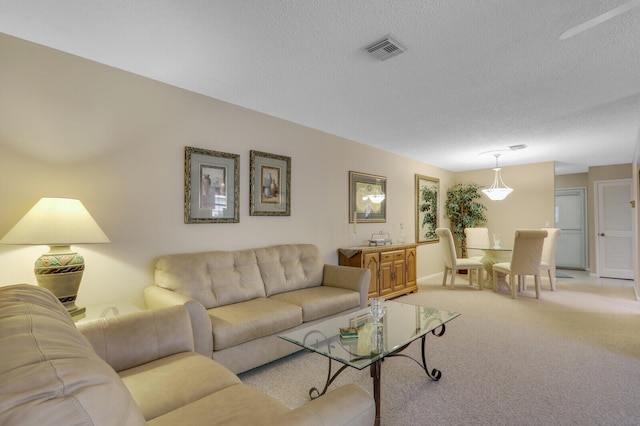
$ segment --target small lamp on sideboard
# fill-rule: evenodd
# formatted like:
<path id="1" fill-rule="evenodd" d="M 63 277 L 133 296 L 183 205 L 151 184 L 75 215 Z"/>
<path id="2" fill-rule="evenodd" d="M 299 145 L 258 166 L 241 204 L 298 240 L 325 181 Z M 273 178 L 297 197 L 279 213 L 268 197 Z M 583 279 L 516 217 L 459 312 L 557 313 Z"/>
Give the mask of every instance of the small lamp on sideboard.
<path id="1" fill-rule="evenodd" d="M 111 242 L 90 214 L 79 200 L 66 198 L 42 198 L 24 216 L 0 241 L 1 244 L 25 245 L 49 245 L 51 250 L 36 260 L 34 271 L 38 285 L 51 291 L 63 304 L 71 316 L 85 312 L 85 308 L 78 308 L 75 303 L 85 265 L 83 257 L 70 248 L 70 244 L 106 243 Z"/>

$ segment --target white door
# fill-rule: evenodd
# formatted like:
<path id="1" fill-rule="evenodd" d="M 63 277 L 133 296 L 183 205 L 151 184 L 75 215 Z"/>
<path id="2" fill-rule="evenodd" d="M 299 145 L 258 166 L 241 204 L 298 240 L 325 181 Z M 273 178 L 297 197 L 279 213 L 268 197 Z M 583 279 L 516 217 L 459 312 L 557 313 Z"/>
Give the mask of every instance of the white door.
<path id="1" fill-rule="evenodd" d="M 587 265 L 586 196 L 586 188 L 568 188 L 555 190 L 555 226 L 562 230 L 562 235 L 557 239 L 556 256 L 556 267 L 563 268 L 578 269 L 585 270 Z"/>
<path id="2" fill-rule="evenodd" d="M 595 182 L 596 200 L 596 226 L 597 274 L 601 277 L 633 279 L 633 227 L 631 202 L 632 198 L 632 184 L 630 179 Z"/>

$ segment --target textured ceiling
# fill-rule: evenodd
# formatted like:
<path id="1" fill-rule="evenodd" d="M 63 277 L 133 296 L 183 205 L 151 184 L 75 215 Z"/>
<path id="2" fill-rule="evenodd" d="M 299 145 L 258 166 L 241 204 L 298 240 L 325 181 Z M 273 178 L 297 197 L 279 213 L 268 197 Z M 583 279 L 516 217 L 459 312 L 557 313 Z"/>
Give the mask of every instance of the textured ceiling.
<path id="1" fill-rule="evenodd" d="M 640 0 L 429 0 L 132 0 L 38 0 L 0 0 L 0 28 L 1 32 L 350 139 L 453 171 L 489 168 L 496 163 L 492 155 L 481 153 L 526 143 L 527 150 L 505 151 L 499 161 L 503 165 L 556 161 L 557 174 L 585 172 L 588 166 L 631 163 L 637 154 L 640 124 L 640 6 Z M 407 51 L 386 61 L 378 61 L 364 52 L 362 48 L 390 33 L 408 47 Z M 561 34 L 613 10 L 603 22 L 561 40 Z"/>

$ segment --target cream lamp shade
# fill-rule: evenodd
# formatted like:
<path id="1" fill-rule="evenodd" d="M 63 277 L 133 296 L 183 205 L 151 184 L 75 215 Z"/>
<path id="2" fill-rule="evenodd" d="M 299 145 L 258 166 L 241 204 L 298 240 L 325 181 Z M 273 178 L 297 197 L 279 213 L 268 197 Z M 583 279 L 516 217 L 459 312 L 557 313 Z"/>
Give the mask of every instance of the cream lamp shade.
<path id="1" fill-rule="evenodd" d="M 27 245 L 49 245 L 51 250 L 36 260 L 34 269 L 38 285 L 51 291 L 63 304 L 72 316 L 84 312 L 84 308 L 78 308 L 75 303 L 84 268 L 84 259 L 70 248 L 70 244 L 106 243 L 111 242 L 90 214 L 79 200 L 64 198 L 42 198 L 24 216 L 0 241 L 1 244 Z"/>

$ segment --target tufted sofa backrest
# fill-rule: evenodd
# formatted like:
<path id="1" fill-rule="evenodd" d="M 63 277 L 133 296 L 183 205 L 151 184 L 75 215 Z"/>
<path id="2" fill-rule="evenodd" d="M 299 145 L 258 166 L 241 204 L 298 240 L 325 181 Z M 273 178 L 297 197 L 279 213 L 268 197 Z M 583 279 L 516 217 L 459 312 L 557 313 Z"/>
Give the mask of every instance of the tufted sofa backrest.
<path id="1" fill-rule="evenodd" d="M 207 309 L 213 308 L 265 296 L 265 292 L 254 250 L 242 250 L 240 251 L 219 251 L 170 255 L 160 258 L 156 265 L 155 274 L 155 281 L 156 285 L 190 297 L 198 301 Z"/>
<path id="2" fill-rule="evenodd" d="M 317 247 L 311 244 L 291 244 L 289 245 L 278 245 L 255 250 L 258 264 L 267 296 L 304 288 L 322 285 L 324 263 Z"/>
<path id="3" fill-rule="evenodd" d="M 168 289 L 195 299 L 207 309 L 262 297 L 266 297 L 283 292 L 320 285 L 322 281 L 324 264 L 318 248 L 311 244 L 287 244 L 254 249 L 231 251 L 218 251 L 167 255 L 158 260 L 155 271 L 155 285 Z"/>

